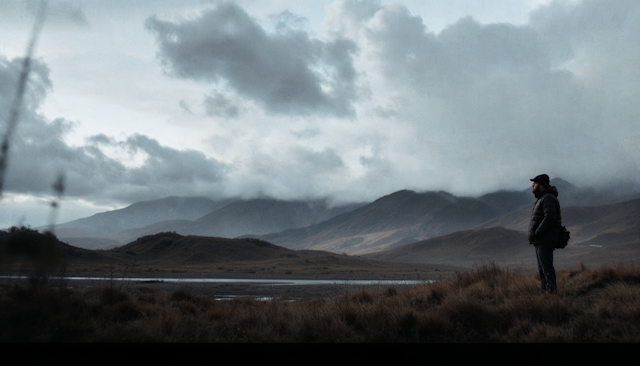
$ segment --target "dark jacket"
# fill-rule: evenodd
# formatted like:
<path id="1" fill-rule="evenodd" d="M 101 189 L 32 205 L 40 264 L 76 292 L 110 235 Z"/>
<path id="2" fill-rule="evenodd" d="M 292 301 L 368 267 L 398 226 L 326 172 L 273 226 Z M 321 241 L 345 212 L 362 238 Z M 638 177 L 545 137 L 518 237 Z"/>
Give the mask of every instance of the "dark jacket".
<path id="1" fill-rule="evenodd" d="M 531 219 L 528 231 L 529 244 L 557 243 L 561 224 L 561 212 L 559 203 L 557 199 L 558 193 L 557 189 L 552 186 L 536 194 L 537 200 L 533 208 Z"/>

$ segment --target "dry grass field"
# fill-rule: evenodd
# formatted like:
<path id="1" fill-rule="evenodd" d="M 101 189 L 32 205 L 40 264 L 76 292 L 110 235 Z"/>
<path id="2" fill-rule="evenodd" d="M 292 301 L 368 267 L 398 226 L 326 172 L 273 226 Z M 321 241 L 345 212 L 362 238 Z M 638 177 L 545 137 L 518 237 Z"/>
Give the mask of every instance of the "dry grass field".
<path id="1" fill-rule="evenodd" d="M 258 301 L 252 298 L 244 298 L 228 301 L 216 301 L 209 297 L 197 296 L 185 288 L 167 295 L 146 287 L 140 287 L 132 291 L 123 291 L 114 285 L 88 290 L 73 289 L 40 282 L 25 287 L 0 285 L 0 342 L 381 342 L 639 342 L 640 335 L 640 266 L 633 265 L 593 268 L 582 267 L 558 271 L 558 295 L 544 294 L 539 288 L 538 275 L 517 273 L 490 264 L 436 283 L 405 287 L 389 287 L 373 290 L 363 289 L 295 302 L 277 301 Z"/>

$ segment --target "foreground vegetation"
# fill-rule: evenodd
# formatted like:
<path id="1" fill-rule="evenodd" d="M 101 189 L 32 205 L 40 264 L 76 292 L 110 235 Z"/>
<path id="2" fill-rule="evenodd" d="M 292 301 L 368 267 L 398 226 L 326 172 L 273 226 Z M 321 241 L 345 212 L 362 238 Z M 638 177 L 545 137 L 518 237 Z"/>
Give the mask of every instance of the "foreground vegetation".
<path id="1" fill-rule="evenodd" d="M 410 287 L 389 287 L 372 291 L 363 290 L 297 302 L 275 301 L 259 301 L 249 298 L 221 301 L 195 296 L 187 288 L 166 296 L 144 286 L 132 291 L 124 291 L 114 286 L 91 290 L 68 289 L 38 282 L 29 287 L 0 285 L 0 342 L 50 341 L 127 342 L 385 342 L 639 342 L 640 335 L 640 265 L 619 265 L 614 267 L 586 268 L 558 271 L 559 292 L 556 296 L 540 291 L 537 274 L 519 274 L 493 266 L 484 266 L 441 282 Z"/>

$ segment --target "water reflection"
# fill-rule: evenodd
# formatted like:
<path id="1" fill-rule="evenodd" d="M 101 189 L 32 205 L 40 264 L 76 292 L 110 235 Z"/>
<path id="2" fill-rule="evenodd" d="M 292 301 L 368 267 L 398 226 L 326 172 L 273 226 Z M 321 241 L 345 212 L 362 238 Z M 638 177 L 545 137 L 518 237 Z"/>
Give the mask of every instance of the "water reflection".
<path id="1" fill-rule="evenodd" d="M 269 285 L 360 285 L 364 286 L 369 285 L 407 285 L 429 283 L 436 282 L 432 280 L 314 280 L 292 279 L 227 279 L 205 278 L 150 278 L 134 277 L 120 278 L 98 277 L 64 277 L 65 280 L 102 281 L 108 280 L 119 281 L 138 282 L 157 283 L 161 282 L 174 283 L 213 283 L 240 284 L 244 283 L 248 284 Z M 3 279 L 27 279 L 29 276 L 0 276 Z"/>

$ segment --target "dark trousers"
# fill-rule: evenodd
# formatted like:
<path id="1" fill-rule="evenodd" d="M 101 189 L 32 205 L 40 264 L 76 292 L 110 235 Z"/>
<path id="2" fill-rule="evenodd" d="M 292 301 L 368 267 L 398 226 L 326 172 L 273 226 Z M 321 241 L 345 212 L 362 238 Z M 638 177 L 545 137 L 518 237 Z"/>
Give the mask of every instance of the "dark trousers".
<path id="1" fill-rule="evenodd" d="M 557 288 L 556 285 L 556 274 L 553 265 L 553 252 L 555 249 L 555 244 L 551 243 L 547 244 L 541 244 L 535 245 L 536 254 L 542 289 L 551 293 L 556 293 Z"/>

